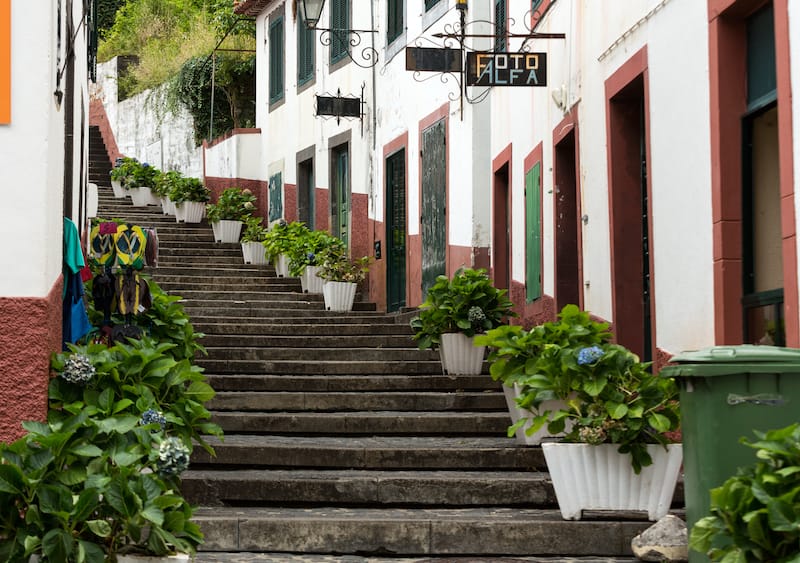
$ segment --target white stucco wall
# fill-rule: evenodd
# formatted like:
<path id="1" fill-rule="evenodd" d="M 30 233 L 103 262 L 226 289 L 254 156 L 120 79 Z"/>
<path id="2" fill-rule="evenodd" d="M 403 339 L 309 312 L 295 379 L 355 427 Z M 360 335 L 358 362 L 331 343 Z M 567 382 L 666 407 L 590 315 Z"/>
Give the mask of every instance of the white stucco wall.
<path id="1" fill-rule="evenodd" d="M 168 110 L 165 98 L 165 87 L 147 91 L 120 102 L 117 98 L 116 58 L 98 65 L 97 83 L 92 89 L 92 96 L 102 100 L 119 149 L 121 153 L 150 163 L 165 171 L 177 170 L 188 176 L 203 178 L 202 146 L 195 146 L 192 116 L 185 108 L 174 113 Z"/>
<path id="2" fill-rule="evenodd" d="M 62 208 L 64 148 L 64 106 L 57 108 L 53 94 L 56 89 L 55 76 L 56 61 L 55 4 L 35 17 L 17 1 L 12 4 L 11 99 L 11 124 L 0 126 L 0 167 L 3 171 L 4 198 L 0 213 L 0 260 L 11 269 L 0 277 L 0 295 L 7 297 L 43 297 L 49 293 L 61 272 L 62 254 Z M 63 41 L 61 46 L 63 58 L 65 46 Z"/>
<path id="3" fill-rule="evenodd" d="M 543 257 L 544 293 L 554 295 L 553 143 L 554 131 L 565 115 L 552 98 L 563 85 L 569 107 L 577 106 L 581 213 L 587 219 L 582 225 L 584 308 L 613 322 L 612 302 L 605 81 L 643 47 L 647 47 L 649 119 L 652 244 L 657 346 L 671 352 L 713 344 L 713 253 L 710 178 L 710 142 L 708 66 L 708 27 L 705 3 L 692 0 L 671 0 L 638 26 L 634 26 L 658 5 L 660 0 L 632 3 L 600 3 L 587 0 L 554 4 L 537 31 L 566 33 L 566 40 L 533 40 L 532 50 L 548 52 L 548 88 L 494 88 L 492 94 L 492 156 L 498 155 L 510 142 L 513 146 L 512 173 L 513 280 L 524 281 L 525 269 L 524 159 L 541 141 L 543 146 Z M 514 0 L 509 12 L 524 13 L 527 1 Z M 703 322 L 686 322 L 687 318 L 707 320 Z"/>
<path id="4" fill-rule="evenodd" d="M 254 132 L 235 134 L 205 149 L 206 177 L 235 178 L 258 180 L 263 178 L 259 156 L 261 152 L 261 134 Z"/>

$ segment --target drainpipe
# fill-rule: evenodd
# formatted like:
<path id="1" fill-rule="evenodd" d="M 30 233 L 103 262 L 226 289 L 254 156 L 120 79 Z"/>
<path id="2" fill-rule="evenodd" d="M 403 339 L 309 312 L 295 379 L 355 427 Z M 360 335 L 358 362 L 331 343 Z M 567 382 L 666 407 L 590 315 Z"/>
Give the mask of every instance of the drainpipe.
<path id="1" fill-rule="evenodd" d="M 376 239 L 376 234 L 375 230 L 377 222 L 377 212 L 375 190 L 375 181 L 374 172 L 377 167 L 375 162 L 377 158 L 376 152 L 377 134 L 377 121 L 376 70 L 377 64 L 371 66 L 372 92 L 371 91 L 372 103 L 372 124 L 371 131 L 372 149 L 370 153 L 371 168 L 369 177 L 370 184 L 369 188 L 370 200 L 370 205 L 372 209 L 373 221 L 372 246 L 374 247 Z M 374 2 L 370 2 L 370 29 L 377 29 L 376 27 Z M 376 33 L 370 33 L 372 50 L 375 54 L 375 37 Z"/>

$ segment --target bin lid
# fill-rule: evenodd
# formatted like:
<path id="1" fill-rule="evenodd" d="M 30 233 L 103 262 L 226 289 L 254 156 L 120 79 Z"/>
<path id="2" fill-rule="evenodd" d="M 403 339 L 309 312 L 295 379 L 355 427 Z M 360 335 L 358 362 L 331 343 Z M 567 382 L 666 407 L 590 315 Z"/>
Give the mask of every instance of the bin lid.
<path id="1" fill-rule="evenodd" d="M 674 356 L 669 362 L 676 364 L 664 367 L 659 374 L 666 377 L 716 376 L 743 373 L 800 373 L 800 349 L 755 345 L 737 345 L 735 346 L 716 346 L 694 351 L 686 351 Z"/>

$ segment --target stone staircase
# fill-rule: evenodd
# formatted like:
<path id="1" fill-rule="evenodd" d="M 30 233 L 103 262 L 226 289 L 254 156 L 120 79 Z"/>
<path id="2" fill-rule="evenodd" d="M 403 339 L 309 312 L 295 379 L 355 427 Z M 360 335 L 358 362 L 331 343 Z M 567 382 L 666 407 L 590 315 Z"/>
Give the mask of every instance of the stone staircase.
<path id="1" fill-rule="evenodd" d="M 112 166 L 102 135 L 98 126 L 89 126 L 89 133 L 89 182 L 97 184 L 99 186 L 105 186 L 109 185 L 109 176 Z"/>
<path id="2" fill-rule="evenodd" d="M 277 278 L 272 266 L 244 265 L 239 245 L 215 244 L 208 224 L 179 224 L 156 208 L 133 208 L 128 200 L 114 199 L 110 187 L 100 187 L 100 216 L 121 218 L 157 229 L 160 244 L 159 265 L 151 275 L 168 292 L 182 296 L 196 330 L 202 332 L 209 356 L 196 359 L 218 394 L 209 405 L 215 421 L 226 431 L 224 441 L 213 440 L 216 458 L 196 448 L 190 470 L 183 474 L 183 492 L 198 508 L 196 515 L 206 539 L 197 561 L 223 561 L 220 553 L 249 552 L 274 554 L 263 561 L 354 561 L 366 557 L 414 557 L 426 560 L 511 561 L 593 557 L 616 561 L 630 561 L 630 539 L 650 525 L 629 515 L 596 515 L 577 522 L 562 521 L 540 448 L 520 446 L 504 435 L 509 419 L 501 389 L 489 376 L 443 376 L 437 353 L 416 350 L 406 315 L 378 313 L 373 304 L 358 302 L 353 313 L 325 312 L 321 296 L 302 294 L 298 278 Z"/>

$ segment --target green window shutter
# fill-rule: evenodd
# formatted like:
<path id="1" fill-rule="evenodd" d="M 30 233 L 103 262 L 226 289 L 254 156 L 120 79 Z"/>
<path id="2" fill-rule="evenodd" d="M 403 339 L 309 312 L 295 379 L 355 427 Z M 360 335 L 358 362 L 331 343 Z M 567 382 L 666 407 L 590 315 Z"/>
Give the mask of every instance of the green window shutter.
<path id="1" fill-rule="evenodd" d="M 297 75 L 298 85 L 304 84 L 311 80 L 314 74 L 315 66 L 315 30 L 308 28 L 301 16 L 298 17 L 297 40 Z"/>
<path id="2" fill-rule="evenodd" d="M 281 15 L 270 22 L 269 31 L 269 103 L 271 104 L 283 98 L 284 92 L 284 20 Z"/>
<path id="3" fill-rule="evenodd" d="M 495 51 L 501 52 L 506 50 L 507 21 L 506 10 L 506 0 L 495 0 Z"/>
<path id="4" fill-rule="evenodd" d="M 541 183 L 540 179 L 541 169 L 541 163 L 537 163 L 525 173 L 526 239 L 526 301 L 530 302 L 542 297 L 541 261 L 542 257 L 541 210 Z"/>
<path id="5" fill-rule="evenodd" d="M 330 62 L 335 63 L 343 59 L 348 54 L 349 42 L 348 32 L 344 31 L 350 29 L 350 9 L 349 0 L 332 0 L 331 4 L 330 17 L 331 38 L 330 49 Z"/>
<path id="6" fill-rule="evenodd" d="M 540 7 L 543 2 L 543 0 L 532 0 L 531 11 L 535 13 L 536 10 Z"/>
<path id="7" fill-rule="evenodd" d="M 403 10 L 404 4 L 404 0 L 389 0 L 387 14 L 388 12 L 387 31 L 387 43 L 390 43 L 402 34 L 404 26 L 404 15 Z"/>
<path id="8" fill-rule="evenodd" d="M 425 11 L 429 11 L 441 1 L 439 0 L 425 0 Z"/>
<path id="9" fill-rule="evenodd" d="M 748 112 L 759 109 L 775 101 L 777 97 L 777 90 L 774 19 L 774 12 L 771 4 L 749 17 L 747 21 L 747 105 Z"/>

